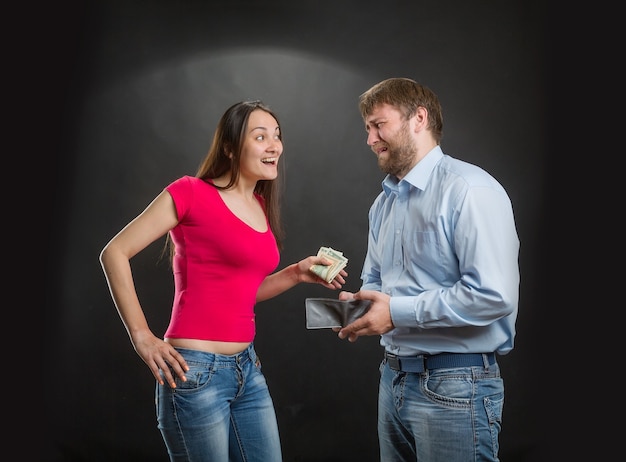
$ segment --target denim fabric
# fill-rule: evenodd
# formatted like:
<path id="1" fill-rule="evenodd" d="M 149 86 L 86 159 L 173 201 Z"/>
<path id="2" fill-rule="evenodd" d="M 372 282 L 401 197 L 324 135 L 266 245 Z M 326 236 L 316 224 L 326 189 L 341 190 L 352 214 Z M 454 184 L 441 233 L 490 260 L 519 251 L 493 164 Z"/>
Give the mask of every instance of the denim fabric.
<path id="1" fill-rule="evenodd" d="M 504 387 L 498 364 L 458 368 L 433 369 L 420 373 L 409 373 L 392 370 L 384 358 L 380 366 L 380 375 L 378 413 L 378 430 L 380 449 L 380 460 L 386 462 L 463 462 L 498 461 L 499 438 L 504 400 Z"/>
<path id="2" fill-rule="evenodd" d="M 244 351 L 234 355 L 222 355 L 181 348 L 176 349 L 182 354 L 191 369 L 186 373 L 187 382 L 176 379 L 177 388 L 173 389 L 166 385 L 157 385 L 155 395 L 158 426 L 167 448 L 171 461 L 200 462 L 282 462 L 281 447 L 275 411 L 265 378 L 262 373 L 260 361 L 252 344 Z"/>

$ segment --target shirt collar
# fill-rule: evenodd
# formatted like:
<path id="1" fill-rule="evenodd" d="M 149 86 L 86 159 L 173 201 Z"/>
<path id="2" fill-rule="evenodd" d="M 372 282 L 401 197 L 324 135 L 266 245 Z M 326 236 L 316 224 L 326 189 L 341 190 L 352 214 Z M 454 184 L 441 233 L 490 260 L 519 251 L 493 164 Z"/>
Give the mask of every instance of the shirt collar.
<path id="1" fill-rule="evenodd" d="M 389 174 L 383 179 L 382 184 L 383 190 L 388 197 L 393 192 L 398 193 L 400 190 L 410 186 L 413 186 L 421 190 L 425 189 L 432 171 L 443 156 L 444 155 L 440 146 L 441 145 L 437 145 L 409 171 L 402 180 L 398 181 L 397 177 Z M 407 185 L 402 187 L 403 182 Z"/>

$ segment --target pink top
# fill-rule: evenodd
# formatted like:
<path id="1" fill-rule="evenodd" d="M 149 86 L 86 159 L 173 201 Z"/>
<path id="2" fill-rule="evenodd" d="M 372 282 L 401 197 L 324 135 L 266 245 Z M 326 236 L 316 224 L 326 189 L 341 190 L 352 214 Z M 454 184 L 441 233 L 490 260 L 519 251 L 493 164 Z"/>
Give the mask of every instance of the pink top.
<path id="1" fill-rule="evenodd" d="M 201 179 L 190 176 L 185 176 L 166 186 L 174 201 L 179 221 L 178 225 L 169 232 L 177 250 L 173 262 L 175 293 L 170 323 L 165 334 L 165 338 L 184 338 L 219 341 L 250 342 L 255 338 L 255 314 L 254 309 L 258 288 L 265 277 L 275 270 L 279 262 L 279 253 L 275 238 L 269 227 L 266 232 L 258 232 L 239 219 L 226 205 L 215 187 Z M 263 207 L 263 198 L 256 196 Z"/>

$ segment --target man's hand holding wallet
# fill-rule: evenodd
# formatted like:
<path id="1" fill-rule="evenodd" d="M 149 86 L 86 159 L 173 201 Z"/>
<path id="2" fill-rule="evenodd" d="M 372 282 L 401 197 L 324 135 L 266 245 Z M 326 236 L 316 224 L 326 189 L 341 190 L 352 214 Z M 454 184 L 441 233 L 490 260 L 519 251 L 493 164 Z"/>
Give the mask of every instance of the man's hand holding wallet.
<path id="1" fill-rule="evenodd" d="M 371 300 L 360 300 L 354 299 L 345 301 L 336 299 L 324 298 L 305 298 L 306 320 L 306 325 L 307 329 L 333 328 L 340 328 L 349 324 L 363 315 L 368 311 L 371 304 Z"/>
<path id="2" fill-rule="evenodd" d="M 390 307 L 390 296 L 379 291 L 367 290 L 361 290 L 356 293 L 342 291 L 338 299 L 310 298 L 305 300 L 306 306 L 307 328 L 312 329 L 330 328 L 337 333 L 340 339 L 348 339 L 352 344 L 361 336 L 381 335 L 391 330 L 395 327 L 391 318 Z"/>

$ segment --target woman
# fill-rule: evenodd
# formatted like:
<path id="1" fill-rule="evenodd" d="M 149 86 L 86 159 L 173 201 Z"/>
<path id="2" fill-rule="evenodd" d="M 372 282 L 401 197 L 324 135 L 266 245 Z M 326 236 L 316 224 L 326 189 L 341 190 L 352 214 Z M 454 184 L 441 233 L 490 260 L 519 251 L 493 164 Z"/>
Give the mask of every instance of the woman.
<path id="1" fill-rule="evenodd" d="M 184 176 L 169 184 L 147 207 L 143 212 L 123 228 L 102 250 L 100 259 L 113 300 L 136 351 L 156 377 L 156 405 L 158 425 L 172 461 L 282 461 L 281 448 L 275 411 L 253 342 L 255 335 L 255 303 L 274 297 L 301 282 L 321 284 L 332 290 L 341 288 L 347 274 L 343 269 L 330 284 L 309 271 L 312 265 L 333 263 L 322 257 L 311 256 L 276 272 L 283 234 L 278 204 L 278 165 L 283 149 L 281 130 L 277 116 L 259 100 L 235 103 L 224 113 L 217 126 L 211 146 L 195 177 Z M 171 247 L 175 292 L 170 322 L 162 340 L 150 330 L 134 286 L 130 263 L 131 258 L 167 233 Z"/>

